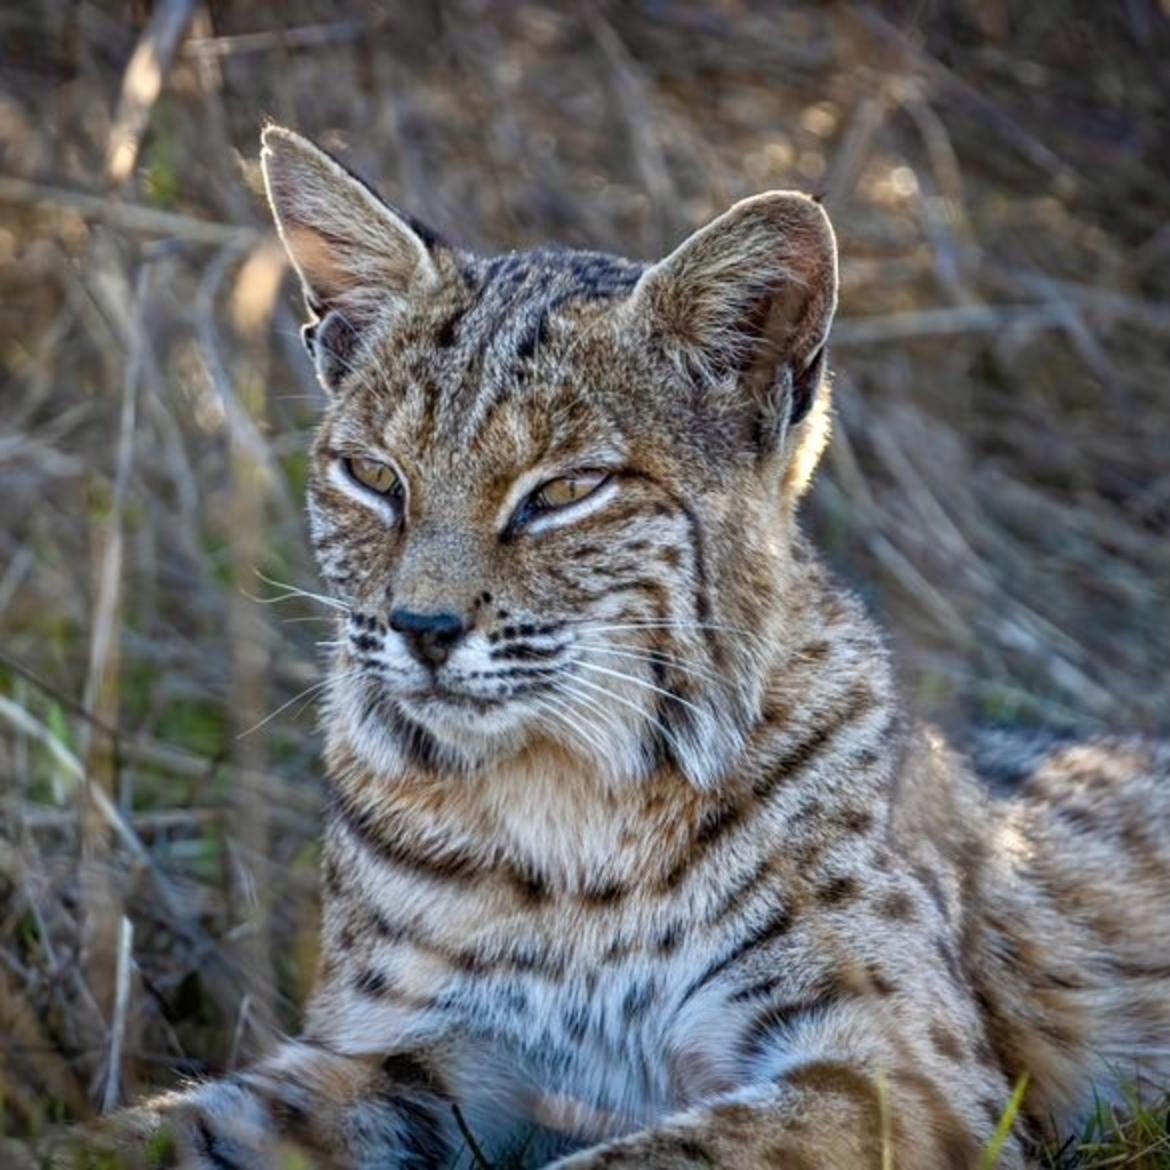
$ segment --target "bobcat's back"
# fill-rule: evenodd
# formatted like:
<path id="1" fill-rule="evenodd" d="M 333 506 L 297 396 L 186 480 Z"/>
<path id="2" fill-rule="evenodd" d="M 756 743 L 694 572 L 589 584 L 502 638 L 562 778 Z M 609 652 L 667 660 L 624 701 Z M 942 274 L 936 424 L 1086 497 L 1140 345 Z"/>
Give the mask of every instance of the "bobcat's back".
<path id="1" fill-rule="evenodd" d="M 1031 1108 L 1068 1124 L 1092 1112 L 1095 1098 L 1122 1101 L 1123 1085 L 1138 1083 L 1162 1093 L 1170 1079 L 1170 745 L 1141 740 L 1104 738 L 1084 743 L 1054 743 L 1005 735 L 987 739 L 975 750 L 975 766 L 1001 790 L 982 868 L 983 884 L 966 942 L 993 1039 L 1012 1067 L 1032 1074 Z"/>

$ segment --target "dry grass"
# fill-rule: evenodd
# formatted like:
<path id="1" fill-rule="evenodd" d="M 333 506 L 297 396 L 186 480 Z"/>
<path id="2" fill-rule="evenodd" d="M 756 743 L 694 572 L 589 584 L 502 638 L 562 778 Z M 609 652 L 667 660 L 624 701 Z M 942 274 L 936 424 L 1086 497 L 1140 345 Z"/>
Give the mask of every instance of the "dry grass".
<path id="1" fill-rule="evenodd" d="M 0 13 L 0 363 L 5 385 L 0 430 L 0 1106 L 4 1132 L 21 1139 L 187 1074 L 231 1068 L 296 1018 L 314 967 L 318 768 L 311 698 L 327 624 L 321 607 L 258 576 L 313 588 L 301 517 L 304 446 L 319 401 L 296 337 L 298 309 L 255 193 L 257 125 L 268 115 L 317 136 L 456 241 L 499 249 L 551 239 L 651 256 L 736 197 L 776 185 L 824 191 L 842 237 L 845 290 L 835 352 L 839 428 L 807 515 L 825 550 L 892 630 L 912 700 L 955 730 L 978 720 L 1165 730 L 1170 719 L 1170 493 L 1168 131 L 1160 66 L 1170 54 L 1168 19 L 1157 3 L 750 4 L 745 2 L 579 5 L 358 3 L 211 4 L 123 2 L 33 0 Z M 1094 1165 L 1167 1166 L 1122 1137 Z M 1164 1112 L 1140 1141 L 1166 1147 Z"/>

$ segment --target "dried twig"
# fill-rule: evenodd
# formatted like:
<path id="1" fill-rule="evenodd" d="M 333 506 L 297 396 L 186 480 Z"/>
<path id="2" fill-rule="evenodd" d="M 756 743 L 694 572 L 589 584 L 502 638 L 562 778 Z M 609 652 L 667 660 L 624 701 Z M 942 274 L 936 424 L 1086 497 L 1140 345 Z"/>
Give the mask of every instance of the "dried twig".
<path id="1" fill-rule="evenodd" d="M 113 1017 L 110 1032 L 111 1039 L 102 1102 L 102 1113 L 112 1112 L 119 1102 L 121 1081 L 120 1073 L 126 1042 L 130 1001 L 131 979 L 131 964 L 134 932 L 132 922 L 124 914 L 121 919 L 117 954 L 116 989 Z"/>
<path id="2" fill-rule="evenodd" d="M 183 56 L 227 58 L 293 49 L 310 49 L 352 41 L 366 34 L 369 29 L 369 21 L 352 19 L 327 23 L 300 26 L 253 33 L 220 36 L 192 37 L 182 45 Z"/>
<path id="3" fill-rule="evenodd" d="M 863 318 L 843 318 L 834 327 L 833 341 L 838 346 L 860 346 L 903 341 L 919 338 L 945 336 L 973 333 L 996 333 L 1006 328 L 1032 331 L 1061 328 L 1065 325 L 1066 317 L 1060 307 L 1049 304 L 1018 304 L 1014 305 L 969 305 L 923 309 Z"/>
<path id="4" fill-rule="evenodd" d="M 0 176 L 0 202 L 16 203 L 56 209 L 77 214 L 84 218 L 102 221 L 114 227 L 142 234 L 175 237 L 191 243 L 216 246 L 248 244 L 260 235 L 255 229 L 230 225 L 196 218 L 178 213 L 118 201 L 113 198 L 11 176 Z"/>
<path id="5" fill-rule="evenodd" d="M 142 135 L 145 131 L 151 110 L 161 91 L 164 75 L 171 62 L 194 11 L 194 0 L 159 0 L 125 71 L 118 108 L 110 134 L 106 163 L 106 176 L 113 184 L 122 184 L 133 171 Z"/>

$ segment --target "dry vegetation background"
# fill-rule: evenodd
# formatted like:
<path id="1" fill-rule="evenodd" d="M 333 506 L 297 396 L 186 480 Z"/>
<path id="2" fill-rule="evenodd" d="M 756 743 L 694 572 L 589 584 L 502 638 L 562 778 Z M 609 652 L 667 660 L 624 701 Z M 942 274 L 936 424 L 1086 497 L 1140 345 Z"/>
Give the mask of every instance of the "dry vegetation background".
<path id="1" fill-rule="evenodd" d="M 1166 730 L 1170 724 L 1170 273 L 1167 7 L 1152 0 L 839 4 L 664 0 L 588 5 L 469 0 L 421 2 L 29 0 L 0 9 L 0 1131 L 20 1139 L 183 1075 L 230 1068 L 296 1019 L 314 966 L 319 785 L 311 687 L 320 675 L 326 611 L 259 577 L 314 588 L 301 510 L 306 445 L 320 398 L 296 338 L 300 309 L 257 196 L 257 127 L 268 116 L 312 134 L 456 242 L 497 250 L 553 240 L 652 257 L 739 196 L 783 185 L 823 192 L 841 235 L 844 286 L 834 357 L 838 419 L 834 444 L 806 514 L 824 549 L 892 631 L 911 700 L 957 732 L 977 722 Z"/>

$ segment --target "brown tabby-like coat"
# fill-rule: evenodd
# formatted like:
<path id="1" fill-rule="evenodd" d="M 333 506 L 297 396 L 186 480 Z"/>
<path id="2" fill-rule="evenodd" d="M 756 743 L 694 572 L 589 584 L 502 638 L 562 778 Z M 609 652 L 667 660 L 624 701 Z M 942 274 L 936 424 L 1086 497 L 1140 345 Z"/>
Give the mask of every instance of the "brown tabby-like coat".
<path id="1" fill-rule="evenodd" d="M 654 266 L 556 249 L 483 260 L 452 249 L 390 208 L 328 157 L 292 132 L 269 128 L 263 158 L 273 211 L 314 315 L 305 337 L 331 396 L 315 446 L 309 512 L 322 574 L 338 606 L 338 643 L 326 716 L 330 802 L 326 827 L 324 959 L 303 1035 L 248 1072 L 148 1104 L 126 1123 L 137 1134 L 169 1126 L 185 1166 L 221 1170 L 276 1166 L 284 1144 L 337 1168 L 466 1166 L 466 1132 L 492 1161 L 523 1145 L 527 1163 L 577 1167 L 879 1168 L 885 1154 L 899 1170 L 976 1167 L 1022 1074 L 1031 1084 L 1000 1165 L 1023 1167 L 1031 1142 L 1065 1135 L 1125 1081 L 1170 1082 L 1170 754 L 1138 741 L 1047 748 L 989 742 L 985 778 L 1011 781 L 999 796 L 934 734 L 902 717 L 882 642 L 855 600 L 829 579 L 798 530 L 794 511 L 826 436 L 825 342 L 836 300 L 836 246 L 824 211 L 805 196 L 773 192 L 740 203 Z"/>

